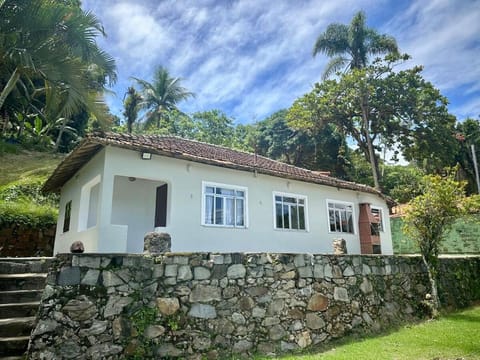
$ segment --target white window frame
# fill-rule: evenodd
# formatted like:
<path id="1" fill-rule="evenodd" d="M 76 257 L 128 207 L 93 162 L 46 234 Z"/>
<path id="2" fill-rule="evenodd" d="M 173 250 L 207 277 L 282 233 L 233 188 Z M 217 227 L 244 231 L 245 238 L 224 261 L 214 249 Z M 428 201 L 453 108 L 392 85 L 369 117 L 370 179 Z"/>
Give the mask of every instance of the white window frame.
<path id="1" fill-rule="evenodd" d="M 380 219 L 380 232 L 384 232 L 385 231 L 384 216 L 383 208 L 378 206 L 370 206 L 371 210 L 377 210 L 379 211 Z"/>
<path id="2" fill-rule="evenodd" d="M 201 213 L 201 226 L 224 228 L 239 229 L 244 229 L 248 228 L 248 188 L 243 186 L 227 184 L 206 181 L 202 181 L 202 190 Z M 206 217 L 205 209 L 206 203 L 206 195 L 207 197 L 206 188 L 211 187 L 220 188 L 237 191 L 243 191 L 244 193 L 243 201 L 244 205 L 243 213 L 244 219 L 244 225 L 240 225 L 216 224 L 205 223 Z"/>
<path id="3" fill-rule="evenodd" d="M 326 201 L 327 217 L 327 224 L 329 233 L 336 234 L 348 234 L 355 235 L 357 231 L 356 230 L 356 224 L 355 207 L 354 203 L 345 201 L 335 200 L 331 199 L 327 199 Z M 336 231 L 332 231 L 331 229 L 330 218 L 330 209 L 329 204 L 338 204 L 347 206 L 351 206 L 352 210 L 352 228 L 353 232 Z"/>
<path id="4" fill-rule="evenodd" d="M 298 194 L 279 192 L 272 192 L 273 204 L 273 226 L 275 230 L 285 231 L 304 232 L 309 232 L 308 209 L 308 201 L 307 196 Z M 304 202 L 303 206 L 304 210 L 305 224 L 305 229 L 297 229 L 289 228 L 277 227 L 276 220 L 276 196 L 288 197 L 297 199 L 298 200 L 303 200 Z M 289 225 L 292 225 L 291 218 L 291 214 L 289 214 Z"/>

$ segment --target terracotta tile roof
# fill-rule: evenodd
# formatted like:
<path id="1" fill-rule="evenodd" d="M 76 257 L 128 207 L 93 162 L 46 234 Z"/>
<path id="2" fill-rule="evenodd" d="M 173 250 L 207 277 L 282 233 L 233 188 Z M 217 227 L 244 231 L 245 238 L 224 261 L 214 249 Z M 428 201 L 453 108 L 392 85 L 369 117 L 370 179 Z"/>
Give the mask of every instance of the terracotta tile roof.
<path id="1" fill-rule="evenodd" d="M 313 171 L 293 166 L 258 155 L 228 148 L 172 136 L 133 135 L 110 133 L 94 133 L 86 136 L 80 143 L 60 164 L 43 186 L 43 191 L 57 191 L 85 164 L 100 150 L 106 146 L 111 146 L 138 151 L 145 151 L 154 154 L 234 169 L 255 172 L 268 175 L 346 189 L 370 193 L 378 195 L 390 202 L 391 200 L 372 187 L 342 180 L 329 176 L 327 172 Z"/>

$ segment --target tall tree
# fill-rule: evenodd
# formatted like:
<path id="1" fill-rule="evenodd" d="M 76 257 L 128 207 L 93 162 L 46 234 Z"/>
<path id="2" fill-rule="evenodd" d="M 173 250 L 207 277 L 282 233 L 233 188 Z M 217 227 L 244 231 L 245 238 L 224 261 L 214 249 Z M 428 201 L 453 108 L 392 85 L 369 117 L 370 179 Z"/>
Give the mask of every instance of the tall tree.
<path id="1" fill-rule="evenodd" d="M 141 86 L 141 93 L 143 100 L 139 106 L 146 111 L 145 119 L 147 127 L 154 123 L 159 128 L 162 120 L 168 122 L 168 112 L 176 110 L 179 111 L 177 106 L 179 102 L 195 96 L 194 93 L 190 92 L 181 85 L 181 78 L 171 76 L 169 72 L 166 68 L 159 66 L 155 71 L 153 81 L 149 82 L 138 78 L 132 78 Z"/>
<path id="2" fill-rule="evenodd" d="M 473 154 L 472 153 L 472 144 L 477 158 L 477 163 L 480 158 L 480 124 L 479 120 L 468 118 L 461 122 L 457 123 L 456 130 L 456 138 L 458 141 L 459 146 L 455 158 L 455 164 L 451 165 L 460 164 L 459 175 L 460 177 L 468 181 L 466 188 L 467 194 L 478 193 L 475 171 Z"/>
<path id="3" fill-rule="evenodd" d="M 219 110 L 214 109 L 214 110 L 192 113 L 192 119 L 194 123 L 194 138 L 197 140 L 213 144 L 227 146 L 231 146 L 234 141 L 234 130 L 233 119 L 229 118 L 226 114 Z"/>
<path id="4" fill-rule="evenodd" d="M 348 73 L 341 75 L 338 80 L 327 80 L 320 84 L 316 84 L 313 91 L 295 101 L 288 114 L 290 124 L 295 127 L 304 128 L 318 127 L 326 123 L 334 123 L 341 133 L 354 139 L 360 150 L 370 164 L 375 188 L 381 190 L 380 181 L 379 160 L 376 154 L 381 140 L 384 146 L 398 146 L 408 160 L 414 160 L 420 164 L 425 162 L 439 170 L 442 164 L 448 164 L 447 159 L 453 157 L 452 146 L 456 146 L 454 135 L 455 118 L 447 113 L 447 101 L 434 86 L 421 77 L 421 66 L 394 73 L 393 66 L 400 58 L 396 56 L 390 56 L 384 61 L 378 60 L 362 69 L 355 69 Z"/>
<path id="5" fill-rule="evenodd" d="M 380 55 L 392 53 L 398 53 L 398 49 L 396 41 L 393 37 L 379 33 L 375 30 L 366 26 L 366 15 L 361 11 L 354 15 L 350 25 L 335 23 L 329 25 L 325 31 L 319 35 L 313 49 L 313 57 L 322 52 L 332 59 L 327 65 L 323 75 L 324 80 L 343 68 L 347 71 L 350 70 L 364 68 L 368 63 L 368 55 Z"/>
<path id="6" fill-rule="evenodd" d="M 23 1 L 5 0 L 0 3 L 0 32 L 1 36 L 0 47 L 0 108 L 4 114 L 9 112 L 4 107 L 8 96 L 17 90 L 16 96 L 24 96 L 30 92 L 45 105 L 41 108 L 37 105 L 36 110 L 40 111 L 46 121 L 57 123 L 57 119 L 64 119 L 59 124 L 59 131 L 56 143 L 57 148 L 63 132 L 71 116 L 84 109 L 95 112 L 101 117 L 103 103 L 97 94 L 102 91 L 107 79 L 112 84 L 116 79 L 116 69 L 114 60 L 97 46 L 95 37 L 105 35 L 101 22 L 91 13 L 82 11 L 78 4 L 51 0 L 27 0 Z M 90 75 L 96 72 L 98 81 L 94 86 Z M 32 98 L 28 103 L 33 104 Z"/>
<path id="7" fill-rule="evenodd" d="M 130 86 L 127 91 L 126 95 L 124 99 L 124 110 L 123 114 L 126 120 L 127 128 L 127 132 L 130 134 L 132 131 L 132 126 L 136 121 L 138 116 L 139 106 L 142 100 L 140 95 L 133 86 Z"/>
<path id="8" fill-rule="evenodd" d="M 314 170 L 331 171 L 336 177 L 345 178 L 346 174 L 345 168 L 346 164 L 345 157 L 346 145 L 343 137 L 330 125 L 306 130 L 290 127 L 287 122 L 287 110 L 280 110 L 256 124 L 257 132 L 256 151 L 260 154 L 292 165 Z"/>

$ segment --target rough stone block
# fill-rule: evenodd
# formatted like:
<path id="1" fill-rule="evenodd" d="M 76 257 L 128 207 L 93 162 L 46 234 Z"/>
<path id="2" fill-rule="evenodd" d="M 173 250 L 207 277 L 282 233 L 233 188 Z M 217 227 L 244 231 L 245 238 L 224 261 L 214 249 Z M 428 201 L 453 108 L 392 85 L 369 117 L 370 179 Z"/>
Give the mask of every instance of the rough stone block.
<path id="1" fill-rule="evenodd" d="M 193 317 L 205 319 L 213 319 L 217 317 L 216 310 L 213 306 L 206 304 L 194 303 L 188 313 L 189 317 Z"/>
<path id="2" fill-rule="evenodd" d="M 179 310 L 180 306 L 179 300 L 176 298 L 157 298 L 156 301 L 157 307 L 161 314 L 169 316 L 174 314 Z"/>
<path id="3" fill-rule="evenodd" d="M 65 267 L 67 268 L 62 268 L 59 273 L 57 279 L 57 284 L 60 286 L 79 285 L 80 283 L 80 275 L 81 277 L 80 268 L 78 267 Z"/>
<path id="4" fill-rule="evenodd" d="M 168 233 L 164 233 L 150 232 L 145 235 L 144 240 L 144 252 L 153 256 L 156 256 L 171 251 L 171 238 Z"/>

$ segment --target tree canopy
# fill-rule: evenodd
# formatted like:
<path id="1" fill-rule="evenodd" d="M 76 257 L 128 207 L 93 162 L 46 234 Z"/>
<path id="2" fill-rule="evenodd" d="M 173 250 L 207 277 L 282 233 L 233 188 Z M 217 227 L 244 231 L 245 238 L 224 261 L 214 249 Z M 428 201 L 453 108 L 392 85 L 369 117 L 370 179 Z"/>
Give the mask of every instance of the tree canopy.
<path id="1" fill-rule="evenodd" d="M 0 4 L 0 111 L 3 122 L 3 136 L 9 131 L 12 135 L 21 136 L 27 122 L 36 130 L 33 134 L 56 132 L 55 149 L 59 146 L 67 126 L 75 116 L 84 111 L 90 112 L 100 119 L 105 115 L 105 106 L 100 96 L 105 84 L 112 84 L 116 79 L 115 60 L 97 46 L 96 37 L 105 35 L 102 25 L 93 13 L 81 10 L 78 3 L 59 2 L 51 0 L 28 0 L 22 1 L 4 0 Z"/>
<path id="2" fill-rule="evenodd" d="M 139 105 L 141 109 L 146 110 L 145 120 L 147 128 L 153 124 L 159 128 L 162 121 L 169 121 L 168 114 L 172 111 L 179 111 L 177 106 L 179 102 L 183 101 L 196 96 L 181 85 L 181 79 L 177 77 L 172 77 L 167 69 L 162 66 L 158 66 L 155 71 L 152 82 L 137 78 L 132 78 L 137 82 L 141 89 L 142 100 Z"/>
<path id="3" fill-rule="evenodd" d="M 454 135 L 455 118 L 448 113 L 446 100 L 435 87 L 421 76 L 422 67 L 419 67 L 395 72 L 393 66 L 408 56 L 388 56 L 383 60 L 377 60 L 364 68 L 356 69 L 341 75 L 338 80 L 329 80 L 315 84 L 313 91 L 296 100 L 289 110 L 288 116 L 289 124 L 295 128 L 308 129 L 323 126 L 328 123 L 335 124 L 339 132 L 351 138 L 370 164 L 375 188 L 381 189 L 380 183 L 381 177 L 377 152 L 382 147 L 398 146 L 406 159 L 428 167 L 437 169 L 454 155 L 452 150 L 457 144 Z"/>
<path id="4" fill-rule="evenodd" d="M 388 35 L 379 33 L 374 29 L 366 26 L 366 15 L 361 11 L 354 15 L 353 19 L 349 25 L 334 23 L 329 25 L 325 31 L 318 36 L 313 49 L 313 57 L 322 52 L 331 58 L 324 71 L 323 76 L 324 80 L 339 71 L 343 68 L 347 72 L 354 69 L 358 69 L 366 67 L 368 63 L 369 55 L 379 55 L 393 53 L 398 53 L 398 47 L 395 39 Z"/>

